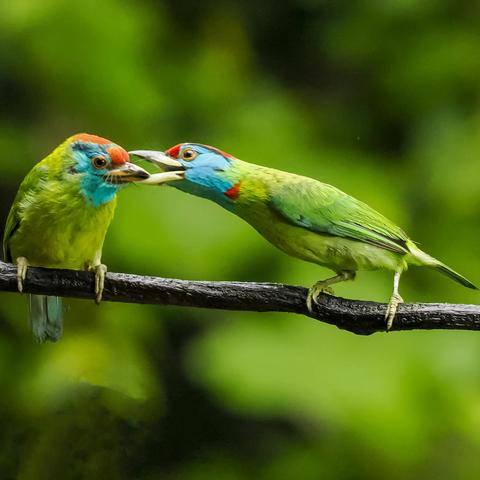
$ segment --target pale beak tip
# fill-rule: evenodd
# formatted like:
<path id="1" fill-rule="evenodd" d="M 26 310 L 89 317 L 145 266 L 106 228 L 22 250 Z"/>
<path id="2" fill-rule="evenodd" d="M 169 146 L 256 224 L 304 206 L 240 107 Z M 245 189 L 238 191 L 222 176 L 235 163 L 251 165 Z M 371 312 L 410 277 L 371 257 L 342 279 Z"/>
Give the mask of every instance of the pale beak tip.
<path id="1" fill-rule="evenodd" d="M 140 158 L 156 165 L 162 169 L 175 169 L 180 170 L 184 169 L 183 165 L 176 159 L 169 156 L 162 151 L 142 150 L 136 150 L 128 152 L 131 155 L 136 156 Z"/>
<path id="2" fill-rule="evenodd" d="M 151 153 L 151 151 L 145 150 L 135 150 L 133 151 L 129 151 L 128 154 L 131 155 L 139 157 L 143 157 L 148 156 L 149 153 Z"/>
<path id="3" fill-rule="evenodd" d="M 164 153 L 160 151 L 142 150 L 136 150 L 132 151 L 128 151 L 129 155 L 131 155 L 147 160 L 160 161 L 164 159 L 164 158 L 168 158 Z"/>

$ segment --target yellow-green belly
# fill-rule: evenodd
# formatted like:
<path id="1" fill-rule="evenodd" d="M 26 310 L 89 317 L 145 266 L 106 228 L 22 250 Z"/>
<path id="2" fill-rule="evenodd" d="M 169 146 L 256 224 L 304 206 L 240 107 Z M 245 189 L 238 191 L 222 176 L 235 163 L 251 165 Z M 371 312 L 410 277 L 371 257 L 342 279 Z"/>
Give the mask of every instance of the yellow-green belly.
<path id="1" fill-rule="evenodd" d="M 294 257 L 324 266 L 337 272 L 344 271 L 370 270 L 385 269 L 396 271 L 407 269 L 407 260 L 406 256 L 366 243 L 342 237 L 321 234 L 293 225 L 274 216 L 268 209 L 244 212 L 241 216 L 246 220 L 263 236 L 270 242 L 284 252 Z"/>
<path id="2" fill-rule="evenodd" d="M 115 208 L 115 200 L 99 207 L 88 206 L 82 198 L 74 200 L 70 198 L 68 203 L 64 204 L 55 203 L 48 201 L 29 206 L 24 215 L 18 229 L 13 235 L 9 243 L 13 260 L 21 256 L 26 257 L 30 265 L 51 268 L 58 268 L 81 269 L 98 263 L 107 229 L 112 219 Z"/>

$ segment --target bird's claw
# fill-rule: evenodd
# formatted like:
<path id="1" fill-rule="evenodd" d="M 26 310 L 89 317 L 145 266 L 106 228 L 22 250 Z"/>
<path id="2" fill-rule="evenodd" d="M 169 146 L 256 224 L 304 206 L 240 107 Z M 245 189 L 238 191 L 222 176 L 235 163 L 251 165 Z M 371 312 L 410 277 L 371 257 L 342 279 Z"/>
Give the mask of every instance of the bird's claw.
<path id="1" fill-rule="evenodd" d="M 317 304 L 318 297 L 322 293 L 326 293 L 334 296 L 334 292 L 332 288 L 322 284 L 322 282 L 318 282 L 318 283 L 311 287 L 309 290 L 306 302 L 309 312 L 313 314 L 313 303 Z"/>
<path id="2" fill-rule="evenodd" d="M 104 284 L 105 278 L 107 271 L 107 266 L 103 264 L 99 264 L 90 268 L 95 272 L 95 301 L 97 305 L 101 303 L 104 288 Z"/>
<path id="3" fill-rule="evenodd" d="M 387 331 L 389 331 L 392 327 L 396 312 L 399 304 L 400 304 L 404 302 L 402 298 L 398 293 L 394 293 L 391 298 L 386 311 L 385 319 L 387 326 Z"/>
<path id="4" fill-rule="evenodd" d="M 22 293 L 23 291 L 23 285 L 26 278 L 26 275 L 28 267 L 28 260 L 24 257 L 18 257 L 16 260 L 17 268 L 17 272 L 16 276 L 17 280 L 17 287 L 19 292 Z"/>

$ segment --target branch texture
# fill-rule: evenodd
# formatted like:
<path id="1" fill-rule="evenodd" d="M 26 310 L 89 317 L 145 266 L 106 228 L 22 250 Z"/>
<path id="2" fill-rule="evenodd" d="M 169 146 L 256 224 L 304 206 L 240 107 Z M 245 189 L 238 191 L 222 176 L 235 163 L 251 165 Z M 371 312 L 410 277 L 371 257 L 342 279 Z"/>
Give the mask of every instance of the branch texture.
<path id="1" fill-rule="evenodd" d="M 272 311 L 302 314 L 356 334 L 366 335 L 385 331 L 385 304 L 372 302 L 351 300 L 322 294 L 314 312 L 310 313 L 306 307 L 307 288 L 282 284 L 262 283 L 209 281 L 192 281 L 118 273 L 107 273 L 103 300 L 130 303 L 171 305 L 215 309 L 265 312 Z M 393 326 L 392 331 L 420 329 L 441 329 L 480 330 L 480 306 L 459 304 L 405 304 L 399 306 Z M 24 286 L 24 292 L 69 297 L 94 299 L 94 273 L 80 271 L 29 268 Z M 14 265 L 0 262 L 0 291 L 17 292 L 16 269 Z"/>

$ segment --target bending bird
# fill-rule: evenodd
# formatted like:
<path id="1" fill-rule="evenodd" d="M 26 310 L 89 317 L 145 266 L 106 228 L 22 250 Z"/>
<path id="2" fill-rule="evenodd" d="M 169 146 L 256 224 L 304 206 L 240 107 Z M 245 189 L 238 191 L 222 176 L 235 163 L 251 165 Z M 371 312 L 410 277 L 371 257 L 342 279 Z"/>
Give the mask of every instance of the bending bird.
<path id="1" fill-rule="evenodd" d="M 327 267 L 335 272 L 334 276 L 316 283 L 309 291 L 307 303 L 309 311 L 321 292 L 330 290 L 330 286 L 343 281 L 355 279 L 356 271 L 386 269 L 394 272 L 393 291 L 386 312 L 387 331 L 391 328 L 398 305 L 403 301 L 399 293 L 399 283 L 401 275 L 410 265 L 425 266 L 435 269 L 468 288 L 477 289 L 470 281 L 441 262 L 419 249 L 401 228 L 367 205 L 332 186 L 313 179 L 245 162 L 214 147 L 192 143 L 182 143 L 162 152 L 143 150 L 129 152 L 155 164 L 167 173 L 154 174 L 143 183 L 154 184 L 167 182 L 182 191 L 211 200 L 245 220 L 272 244 L 291 256 Z"/>
<path id="2" fill-rule="evenodd" d="M 22 292 L 28 266 L 73 269 L 87 269 L 95 272 L 95 288 L 96 302 L 100 303 L 107 269 L 101 262 L 102 247 L 108 227 L 113 217 L 116 204 L 116 193 L 130 182 L 148 178 L 149 174 L 141 168 L 129 162 L 129 155 L 123 148 L 104 138 L 83 133 L 70 137 L 49 155 L 33 167 L 21 184 L 7 219 L 3 242 L 4 259 L 17 264 L 18 291 Z M 29 315 L 34 336 L 38 342 L 58 340 L 62 334 L 62 306 L 60 297 L 30 294 Z"/>

